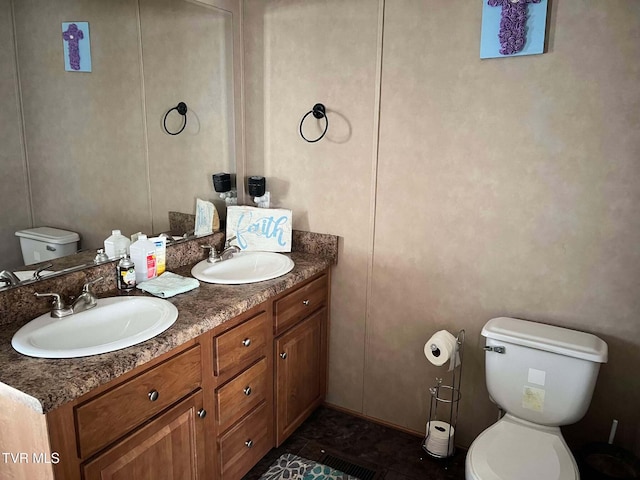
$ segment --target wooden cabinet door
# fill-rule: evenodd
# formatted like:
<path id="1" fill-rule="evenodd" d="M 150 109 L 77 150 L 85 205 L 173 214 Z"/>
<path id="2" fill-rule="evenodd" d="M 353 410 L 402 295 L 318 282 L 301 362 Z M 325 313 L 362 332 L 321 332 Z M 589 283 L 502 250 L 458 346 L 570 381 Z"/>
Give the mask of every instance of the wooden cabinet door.
<path id="1" fill-rule="evenodd" d="M 199 391 L 178 404 L 157 418 L 83 466 L 83 478 L 87 480 L 188 480 L 205 479 L 204 419 L 199 417 L 199 413 L 203 407 L 203 393 Z"/>
<path id="2" fill-rule="evenodd" d="M 327 310 L 325 306 L 275 340 L 276 391 L 276 445 L 278 446 L 293 432 L 324 399 L 326 387 L 326 328 Z"/>

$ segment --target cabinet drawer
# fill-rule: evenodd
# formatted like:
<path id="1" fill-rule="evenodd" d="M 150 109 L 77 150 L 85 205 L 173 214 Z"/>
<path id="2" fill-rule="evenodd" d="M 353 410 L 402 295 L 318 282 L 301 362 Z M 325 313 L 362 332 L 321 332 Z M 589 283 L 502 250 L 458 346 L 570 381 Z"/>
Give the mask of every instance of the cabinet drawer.
<path id="1" fill-rule="evenodd" d="M 86 458 L 150 418 L 165 408 L 197 389 L 201 383 L 201 371 L 200 346 L 198 345 L 183 352 L 89 401 L 76 407 L 75 414 L 79 446 L 81 457 Z"/>
<path id="2" fill-rule="evenodd" d="M 260 358 L 266 356 L 269 332 L 268 317 L 266 312 L 262 312 L 248 321 L 214 338 L 214 375 L 218 376 L 235 374 L 241 371 L 249 365 Z"/>
<path id="3" fill-rule="evenodd" d="M 217 390 L 216 395 L 216 402 L 217 406 L 219 431 L 224 431 L 235 422 L 266 399 L 267 391 L 267 360 L 264 358 L 257 363 Z"/>
<path id="4" fill-rule="evenodd" d="M 267 407 L 268 403 L 262 403 L 259 407 L 220 438 L 219 445 L 220 478 L 227 480 L 238 480 L 251 469 L 273 446 L 272 434 L 269 425 L 271 420 L 270 411 Z"/>
<path id="5" fill-rule="evenodd" d="M 301 320 L 314 311 L 320 306 L 326 304 L 328 295 L 327 275 L 323 275 L 315 280 L 292 292 L 274 302 L 275 326 L 275 334 L 278 335 L 286 330 Z"/>

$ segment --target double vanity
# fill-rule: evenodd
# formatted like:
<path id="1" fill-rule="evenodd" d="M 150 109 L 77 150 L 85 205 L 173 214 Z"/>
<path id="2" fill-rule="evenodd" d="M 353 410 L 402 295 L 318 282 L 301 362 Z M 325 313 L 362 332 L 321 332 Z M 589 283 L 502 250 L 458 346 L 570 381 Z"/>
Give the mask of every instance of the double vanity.
<path id="1" fill-rule="evenodd" d="M 11 478 L 79 480 L 129 478 L 241 479 L 272 447 L 280 445 L 324 399 L 326 384 L 328 317 L 330 293 L 330 269 L 337 259 L 337 237 L 294 231 L 293 252 L 286 255 L 295 263 L 292 271 L 276 278 L 242 285 L 201 283 L 199 288 L 168 299 L 179 314 L 173 325 L 151 339 L 123 349 L 81 358 L 46 359 L 23 356 L 11 348 L 11 337 L 31 318 L 25 318 L 24 310 L 33 305 L 33 293 L 64 280 L 63 276 L 0 293 L 0 407 L 0 450 L 11 454 L 0 459 L 0 470 Z M 183 276 L 190 275 L 192 267 L 204 258 L 196 239 L 168 254 L 168 269 Z M 76 272 L 66 281 L 77 285 L 92 279 L 113 265 L 104 265 Z M 97 296 L 115 296 L 110 279 Z"/>

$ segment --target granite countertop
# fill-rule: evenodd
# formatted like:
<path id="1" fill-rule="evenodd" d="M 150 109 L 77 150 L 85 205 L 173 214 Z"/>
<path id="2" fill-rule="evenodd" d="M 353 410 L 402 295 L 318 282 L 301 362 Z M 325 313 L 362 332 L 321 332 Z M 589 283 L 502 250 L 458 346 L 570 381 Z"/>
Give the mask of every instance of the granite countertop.
<path id="1" fill-rule="evenodd" d="M 113 352 L 87 357 L 71 359 L 45 359 L 28 357 L 18 353 L 11 346 L 11 338 L 25 322 L 18 322 L 0 329 L 0 395 L 9 396 L 15 400 L 28 405 L 39 413 L 46 413 L 65 403 L 75 399 L 92 390 L 200 335 L 331 266 L 335 262 L 332 258 L 312 253 L 295 251 L 287 255 L 293 259 L 295 266 L 291 272 L 275 279 L 246 285 L 218 285 L 201 282 L 198 289 L 167 299 L 177 307 L 179 314 L 176 323 L 164 332 L 153 338 L 137 345 Z M 171 271 L 189 277 L 192 265 L 184 265 Z M 115 295 L 114 290 L 100 296 Z"/>

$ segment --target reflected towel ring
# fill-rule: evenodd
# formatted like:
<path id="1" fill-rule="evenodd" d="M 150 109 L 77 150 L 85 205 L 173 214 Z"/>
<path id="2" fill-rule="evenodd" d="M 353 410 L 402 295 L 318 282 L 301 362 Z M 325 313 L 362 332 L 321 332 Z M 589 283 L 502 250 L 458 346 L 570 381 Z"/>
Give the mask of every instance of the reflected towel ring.
<path id="1" fill-rule="evenodd" d="M 179 102 L 177 106 L 172 108 L 168 110 L 164 117 L 163 121 L 163 125 L 164 129 L 168 134 L 173 135 L 177 135 L 181 133 L 185 128 L 187 124 L 187 119 L 186 114 L 188 109 L 186 104 L 183 102 Z M 172 110 L 177 110 L 178 113 L 184 117 L 184 121 L 182 126 L 179 131 L 175 132 L 170 132 L 167 128 L 166 121 L 169 114 Z"/>
<path id="2" fill-rule="evenodd" d="M 306 113 L 303 117 L 300 123 L 299 130 L 301 136 L 306 142 L 313 143 L 317 142 L 324 137 L 328 129 L 328 118 L 326 115 L 326 110 L 324 105 L 320 103 L 314 105 L 312 110 Z M 323 133 L 317 138 L 313 140 L 310 140 L 305 137 L 302 130 L 302 127 L 305 120 L 311 113 L 317 119 L 325 118 L 325 127 Z"/>

